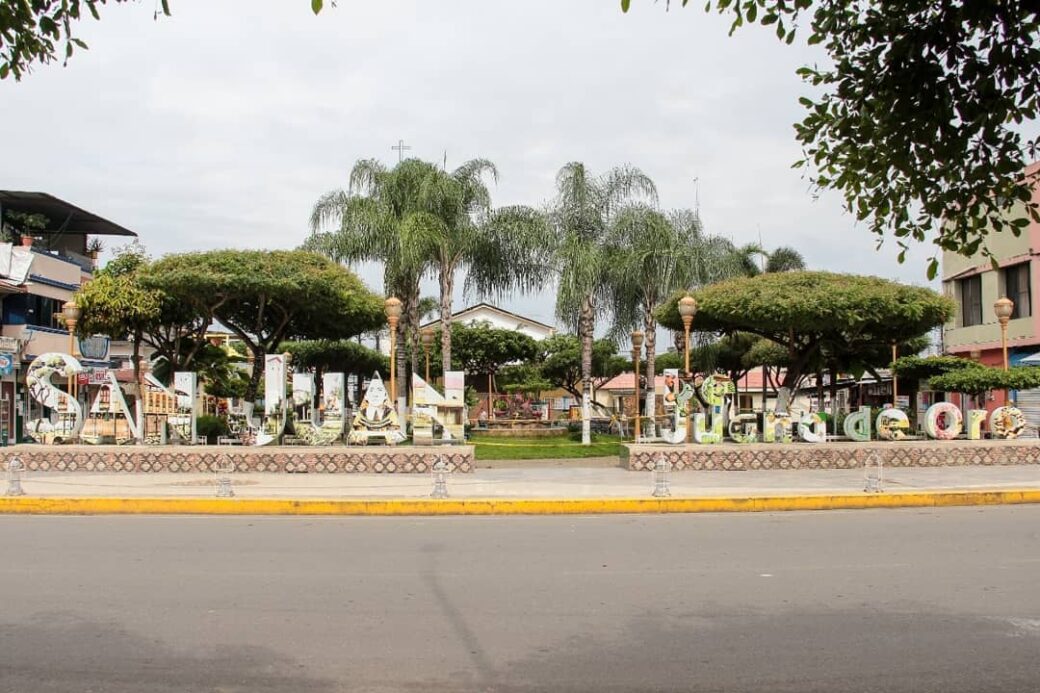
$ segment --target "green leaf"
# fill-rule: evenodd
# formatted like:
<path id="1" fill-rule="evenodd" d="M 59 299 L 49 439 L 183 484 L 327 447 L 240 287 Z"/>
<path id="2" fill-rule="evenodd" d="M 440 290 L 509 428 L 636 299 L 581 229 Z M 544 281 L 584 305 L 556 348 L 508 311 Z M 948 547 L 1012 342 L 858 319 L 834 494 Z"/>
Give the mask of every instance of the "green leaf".
<path id="1" fill-rule="evenodd" d="M 629 11 L 630 5 L 630 0 L 621 0 L 621 7 L 622 11 L 626 13 Z"/>
<path id="2" fill-rule="evenodd" d="M 323 0 L 311 0 L 311 4 L 312 10 L 315 15 L 319 14 L 323 8 Z"/>
<path id="3" fill-rule="evenodd" d="M 939 263 L 938 259 L 933 257 L 930 261 L 927 270 L 927 278 L 930 280 L 934 280 L 937 276 L 939 267 Z"/>

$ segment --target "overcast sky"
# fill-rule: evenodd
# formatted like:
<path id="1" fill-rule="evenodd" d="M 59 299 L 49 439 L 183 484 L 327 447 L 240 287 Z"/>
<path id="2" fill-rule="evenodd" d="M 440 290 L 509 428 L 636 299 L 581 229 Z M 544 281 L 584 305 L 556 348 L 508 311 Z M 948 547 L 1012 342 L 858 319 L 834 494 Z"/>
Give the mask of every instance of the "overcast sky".
<path id="1" fill-rule="evenodd" d="M 918 247 L 901 266 L 893 243 L 876 252 L 874 238 L 843 211 L 837 195 L 814 198 L 800 172 L 789 168 L 800 154 L 791 126 L 802 115 L 796 99 L 806 91 L 794 71 L 823 57 L 815 48 L 783 45 L 767 30 L 752 26 L 728 37 L 728 20 L 692 7 L 665 12 L 664 2 L 636 1 L 630 14 L 621 14 L 617 0 L 439 1 L 343 0 L 314 17 L 307 1 L 170 0 L 174 16 L 153 21 L 154 1 L 103 7 L 102 22 L 84 21 L 79 30 L 92 49 L 77 53 L 68 67 L 42 66 L 21 82 L 0 82 L 3 188 L 48 191 L 137 231 L 151 254 L 214 248 L 291 248 L 305 240 L 310 207 L 322 192 L 345 185 L 348 169 L 360 157 L 396 162 L 391 146 L 403 138 L 414 156 L 455 165 L 474 156 L 494 160 L 502 176 L 493 191 L 495 204 L 542 204 L 551 197 L 554 174 L 566 161 L 581 160 L 596 172 L 624 162 L 639 166 L 657 182 L 663 208 L 694 207 L 697 178 L 701 212 L 707 231 L 743 242 L 796 246 L 812 268 L 867 273 L 923 284 L 930 247 Z M 551 297 L 512 297 L 504 306 L 553 323 Z M 374 289 L 381 289 L 379 269 L 368 267 L 361 274 Z"/>

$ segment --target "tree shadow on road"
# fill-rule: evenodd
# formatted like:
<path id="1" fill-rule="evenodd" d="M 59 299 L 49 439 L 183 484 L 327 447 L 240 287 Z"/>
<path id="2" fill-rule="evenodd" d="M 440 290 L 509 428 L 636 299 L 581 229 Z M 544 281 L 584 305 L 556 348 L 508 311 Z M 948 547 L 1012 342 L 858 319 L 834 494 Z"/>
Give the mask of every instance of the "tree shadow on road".
<path id="1" fill-rule="evenodd" d="M 34 623 L 13 625 L 0 620 L 0 691 L 24 693 L 90 692 L 105 693 L 180 693 L 198 691 L 281 693 L 311 692 L 324 693 L 342 689 L 334 682 L 309 675 L 302 664 L 271 649 L 251 646 L 220 646 L 207 653 L 192 652 L 170 647 L 161 640 L 132 633 L 112 623 L 104 623 L 62 613 L 34 615 Z"/>
<path id="2" fill-rule="evenodd" d="M 780 693 L 938 692 L 961 693 L 1034 690 L 1040 675 L 1040 619 L 1004 619 L 872 611 L 866 610 L 776 614 L 698 613 L 646 615 L 625 625 L 620 637 L 603 637 L 593 633 L 571 639 L 514 662 L 495 676 L 503 684 L 497 691 L 551 691 L 561 693 L 584 691 L 738 691 Z"/>

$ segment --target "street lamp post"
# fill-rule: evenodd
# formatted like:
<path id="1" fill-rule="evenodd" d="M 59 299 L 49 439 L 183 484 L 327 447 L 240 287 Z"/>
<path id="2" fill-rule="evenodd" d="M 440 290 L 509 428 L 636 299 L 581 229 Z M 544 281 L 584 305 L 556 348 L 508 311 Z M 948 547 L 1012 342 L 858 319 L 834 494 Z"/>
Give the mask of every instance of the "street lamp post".
<path id="1" fill-rule="evenodd" d="M 74 333 L 79 319 L 81 315 L 81 310 L 74 300 L 70 300 L 63 304 L 62 313 L 69 335 L 69 353 L 73 358 L 77 357 Z M 70 372 L 68 379 L 68 393 L 71 399 L 74 395 L 74 375 Z"/>
<path id="2" fill-rule="evenodd" d="M 428 384 L 430 381 L 430 351 L 435 339 L 435 333 L 433 329 L 428 327 L 421 330 L 421 341 L 425 357 L 425 379 Z"/>
<path id="3" fill-rule="evenodd" d="M 386 299 L 384 305 L 384 311 L 387 318 L 389 326 L 390 348 L 390 362 L 389 366 L 390 372 L 390 388 L 392 405 L 395 411 L 397 407 L 396 372 L 396 331 L 399 319 L 402 312 L 402 305 L 400 300 L 392 296 Z"/>
<path id="4" fill-rule="evenodd" d="M 695 299 L 688 295 L 681 298 L 678 303 L 678 310 L 684 326 L 684 344 L 685 378 L 691 378 L 690 365 L 690 332 L 693 321 L 698 309 L 698 305 Z M 687 414 L 686 439 L 688 443 L 692 435 L 692 427 L 691 423 L 692 415 L 692 409 L 689 403 L 687 405 Z"/>
<path id="5" fill-rule="evenodd" d="M 995 302 L 994 307 L 995 314 L 1000 324 L 1001 330 L 1001 337 L 1004 371 L 1008 370 L 1007 335 L 1008 324 L 1014 309 L 1014 303 L 1008 297 L 1002 297 Z"/>
<path id="6" fill-rule="evenodd" d="M 634 385 L 635 407 L 634 414 L 635 418 L 634 423 L 634 442 L 638 443 L 641 433 L 640 410 L 640 393 L 639 382 L 640 372 L 639 361 L 644 339 L 644 333 L 640 331 L 633 331 L 631 335 L 632 349 L 632 353 L 634 365 Z"/>
<path id="7" fill-rule="evenodd" d="M 1000 324 L 1001 332 L 1001 338 L 1003 370 L 1008 372 L 1009 366 L 1007 343 L 1007 338 L 1008 324 L 1014 310 L 1014 305 L 1013 301 L 1006 297 L 1001 297 L 994 303 L 994 312 Z M 1005 389 L 1005 404 L 1009 403 L 1009 390 Z"/>
<path id="8" fill-rule="evenodd" d="M 893 366 L 892 374 L 892 378 L 893 400 L 892 404 L 893 408 L 898 408 L 898 379 Z M 895 362 L 898 357 L 897 344 L 893 341 L 892 348 L 892 361 Z"/>
<path id="9" fill-rule="evenodd" d="M 75 336 L 75 330 L 81 315 L 81 308 L 71 299 L 63 304 L 62 315 L 69 334 L 69 354 L 74 358 L 76 357 Z M 67 384 L 67 391 L 69 399 L 69 413 L 72 414 L 72 402 L 77 396 L 75 389 L 75 381 L 76 375 L 70 363 Z"/>

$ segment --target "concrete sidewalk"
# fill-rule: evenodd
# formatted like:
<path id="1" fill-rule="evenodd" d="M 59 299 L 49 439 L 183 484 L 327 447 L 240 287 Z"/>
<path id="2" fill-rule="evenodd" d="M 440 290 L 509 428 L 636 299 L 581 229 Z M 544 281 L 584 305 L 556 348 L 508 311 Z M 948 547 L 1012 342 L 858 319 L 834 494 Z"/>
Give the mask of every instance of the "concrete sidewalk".
<path id="1" fill-rule="evenodd" d="M 478 469 L 474 474 L 447 475 L 448 495 L 454 499 L 607 499 L 651 497 L 652 474 L 605 467 L 537 468 Z M 433 475 L 321 474 L 236 473 L 231 477 L 236 499 L 428 499 L 433 489 Z M 782 496 L 861 493 L 865 485 L 864 469 L 847 470 L 782 470 L 735 472 L 686 471 L 669 473 L 672 498 Z M 83 473 L 37 472 L 23 474 L 22 485 L 28 496 L 63 498 L 213 498 L 216 492 L 217 476 L 212 474 L 182 473 Z M 889 493 L 971 491 L 1040 490 L 1040 465 L 1012 466 L 923 468 L 894 468 L 885 470 L 885 491 Z"/>

